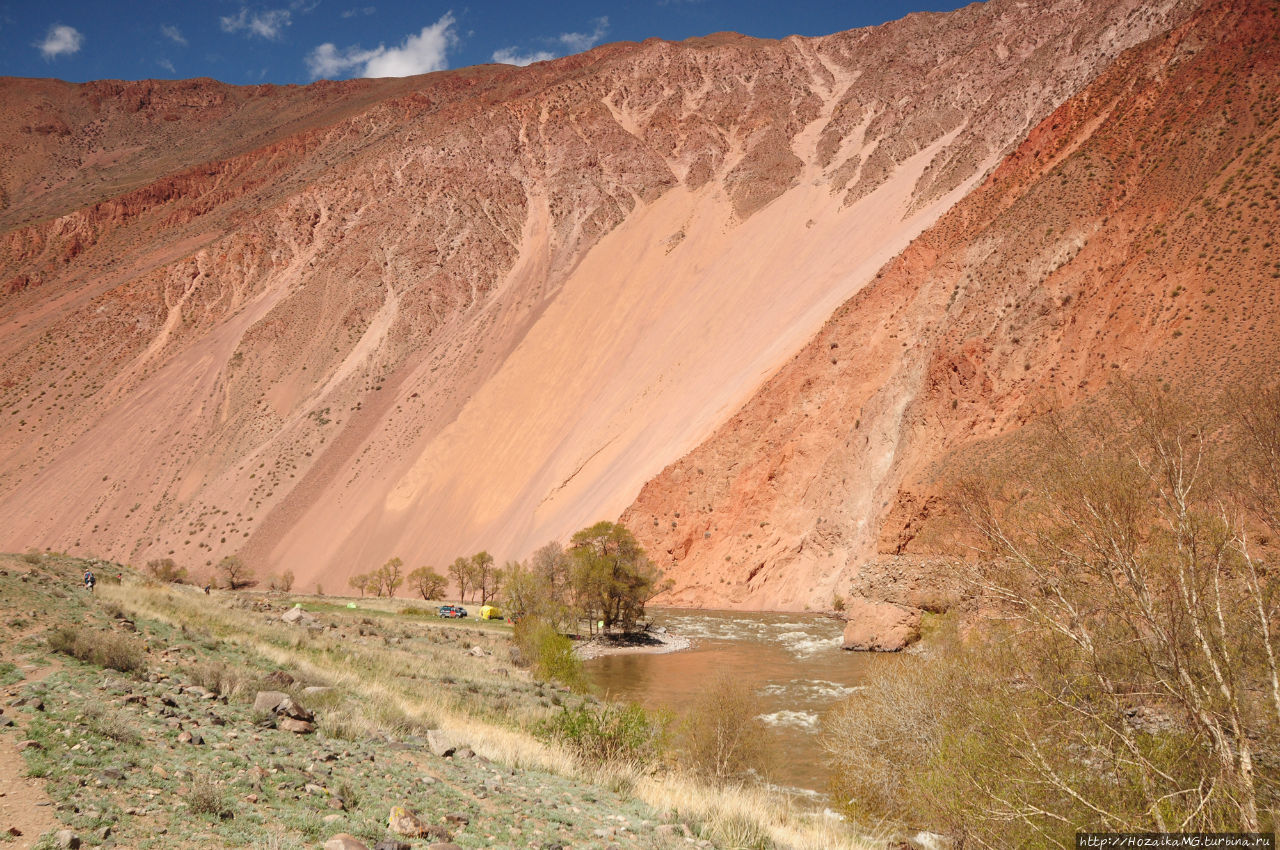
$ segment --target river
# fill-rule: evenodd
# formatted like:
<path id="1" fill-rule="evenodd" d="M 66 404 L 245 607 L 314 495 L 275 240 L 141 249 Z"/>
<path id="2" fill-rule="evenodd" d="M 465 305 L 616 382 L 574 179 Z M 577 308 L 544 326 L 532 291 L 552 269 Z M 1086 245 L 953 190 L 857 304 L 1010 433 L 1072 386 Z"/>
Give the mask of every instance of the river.
<path id="1" fill-rule="evenodd" d="M 692 703 L 703 686 L 724 672 L 751 688 L 759 699 L 759 716 L 769 734 L 772 753 L 771 783 L 820 799 L 826 798 L 829 775 L 819 738 L 823 714 L 863 685 L 877 670 L 898 662 L 897 656 L 841 651 L 842 622 L 817 615 L 650 609 L 651 622 L 693 640 L 691 649 L 667 654 L 638 654 L 605 656 L 584 662 L 589 678 L 612 699 L 639 703 L 647 708 L 666 708 L 678 714 Z"/>

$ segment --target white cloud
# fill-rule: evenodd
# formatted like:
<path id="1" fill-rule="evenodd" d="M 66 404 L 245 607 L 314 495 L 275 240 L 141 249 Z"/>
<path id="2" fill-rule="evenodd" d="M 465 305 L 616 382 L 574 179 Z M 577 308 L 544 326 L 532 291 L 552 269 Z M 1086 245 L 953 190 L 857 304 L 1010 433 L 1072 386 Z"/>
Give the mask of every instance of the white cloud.
<path id="1" fill-rule="evenodd" d="M 505 47 L 494 52 L 491 57 L 491 61 L 503 64 L 522 66 L 541 61 L 545 61 L 556 58 L 564 53 L 575 53 L 587 50 L 599 43 L 607 33 L 610 20 L 606 17 L 599 17 L 594 22 L 594 29 L 589 33 L 563 33 L 549 40 L 563 48 L 563 53 L 550 50 L 535 50 L 524 52 L 515 47 Z"/>
<path id="2" fill-rule="evenodd" d="M 330 78 L 349 75 L 353 72 L 362 77 L 402 77 L 447 69 L 447 53 L 458 41 L 454 28 L 455 20 L 451 12 L 445 14 L 435 23 L 422 29 L 420 33 L 408 36 L 400 46 L 389 48 L 383 45 L 367 51 L 353 45 L 340 51 L 333 43 L 320 44 L 304 60 L 313 78 Z"/>
<path id="3" fill-rule="evenodd" d="M 158 66 L 166 70 L 172 74 L 177 72 L 172 62 L 165 58 L 156 59 Z"/>
<path id="4" fill-rule="evenodd" d="M 184 46 L 188 44 L 187 39 L 182 34 L 180 30 L 177 26 L 169 25 L 162 25 L 160 29 L 162 33 L 165 37 L 178 44 Z"/>
<path id="5" fill-rule="evenodd" d="M 46 61 L 62 55 L 70 55 L 79 51 L 83 43 L 84 37 L 76 28 L 66 25 L 56 24 L 51 27 L 43 40 L 34 45 L 40 49 Z"/>
<path id="6" fill-rule="evenodd" d="M 376 6 L 366 6 L 347 9 L 340 14 L 342 18 L 347 19 L 355 17 L 373 15 L 376 11 Z"/>
<path id="7" fill-rule="evenodd" d="M 594 30 L 590 33 L 561 33 L 557 39 L 566 49 L 570 53 L 586 51 L 600 42 L 607 33 L 609 24 L 609 17 L 599 17 L 594 22 Z"/>
<path id="8" fill-rule="evenodd" d="M 496 63 L 520 66 L 525 66 L 535 62 L 546 61 L 556 58 L 558 54 L 544 50 L 521 54 L 513 46 L 495 51 L 490 60 Z"/>
<path id="9" fill-rule="evenodd" d="M 246 31 L 252 35 L 271 40 L 279 39 L 284 29 L 292 23 L 292 15 L 289 9 L 270 9 L 252 12 L 246 7 L 242 7 L 236 16 L 222 16 L 220 20 L 222 30 L 228 33 Z"/>

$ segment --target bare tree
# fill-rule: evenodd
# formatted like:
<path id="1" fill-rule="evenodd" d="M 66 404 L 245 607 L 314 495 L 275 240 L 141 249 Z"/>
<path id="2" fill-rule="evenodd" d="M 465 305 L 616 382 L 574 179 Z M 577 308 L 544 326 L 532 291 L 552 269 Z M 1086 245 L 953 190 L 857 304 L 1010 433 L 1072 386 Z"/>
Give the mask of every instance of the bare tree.
<path id="1" fill-rule="evenodd" d="M 467 558 L 460 556 L 448 567 L 449 574 L 459 588 L 459 601 L 465 604 L 466 600 L 466 591 L 471 582 L 472 567 L 471 563 Z"/>
<path id="2" fill-rule="evenodd" d="M 471 557 L 471 577 L 473 585 L 480 593 L 480 600 L 482 605 L 487 605 L 496 595 L 498 583 L 498 574 L 495 568 L 495 559 L 486 551 L 481 551 Z"/>
<path id="3" fill-rule="evenodd" d="M 403 561 L 398 557 L 392 557 L 379 568 L 374 574 L 379 597 L 385 592 L 386 596 L 393 597 L 398 589 L 404 582 L 402 571 Z"/>
<path id="4" fill-rule="evenodd" d="M 1042 439 L 1016 460 L 997 462 L 956 488 L 954 504 L 965 519 L 974 557 L 955 568 L 968 572 L 974 607 L 986 613 L 983 627 L 936 645 L 930 657 L 879 678 L 830 717 L 824 742 L 837 767 L 841 796 L 856 814 L 896 818 L 914 828 L 947 829 L 959 846 L 1000 847 L 1027 844 L 1072 847 L 1074 831 L 1198 831 L 1270 829 L 1280 805 L 1280 675 L 1277 670 L 1280 587 L 1271 483 L 1280 441 L 1268 439 L 1271 396 L 1260 391 L 1225 407 L 1156 388 L 1122 386 L 1109 408 L 1046 424 Z"/>
<path id="5" fill-rule="evenodd" d="M 238 556 L 231 555 L 223 558 L 217 566 L 217 570 L 223 577 L 226 587 L 231 590 L 237 590 L 252 584 L 252 573 Z"/>

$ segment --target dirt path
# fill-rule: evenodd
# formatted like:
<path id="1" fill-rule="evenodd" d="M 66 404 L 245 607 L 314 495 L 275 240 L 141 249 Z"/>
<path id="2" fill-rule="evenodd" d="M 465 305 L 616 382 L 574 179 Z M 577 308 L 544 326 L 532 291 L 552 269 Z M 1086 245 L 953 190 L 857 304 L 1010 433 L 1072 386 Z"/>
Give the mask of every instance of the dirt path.
<path id="1" fill-rule="evenodd" d="M 23 686 L 39 681 L 49 674 L 53 668 L 47 667 L 26 672 L 26 677 L 22 682 L 8 688 L 3 693 L 3 717 L 11 717 L 17 726 L 0 729 L 0 832 L 13 836 L 12 843 L 5 843 L 3 847 L 23 850 L 34 847 L 42 834 L 59 827 L 51 801 L 45 790 L 43 780 L 28 778 L 25 760 L 17 747 L 25 738 L 26 712 L 6 705 Z"/>

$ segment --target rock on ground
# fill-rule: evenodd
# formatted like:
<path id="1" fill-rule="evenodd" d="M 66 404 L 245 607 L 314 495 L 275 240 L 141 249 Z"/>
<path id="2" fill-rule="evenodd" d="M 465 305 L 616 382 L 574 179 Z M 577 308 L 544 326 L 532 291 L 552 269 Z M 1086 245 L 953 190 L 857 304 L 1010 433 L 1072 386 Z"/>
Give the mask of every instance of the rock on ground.
<path id="1" fill-rule="evenodd" d="M 920 638 L 920 627 L 922 612 L 918 609 L 905 607 L 894 603 L 855 598 L 849 601 L 846 606 L 847 623 L 844 631 L 842 649 L 850 650 L 892 652 L 902 650 Z"/>
<path id="2" fill-rule="evenodd" d="M 365 844 L 350 834 L 344 833 L 340 833 L 331 837 L 324 845 L 323 850 L 370 850 Z"/>

